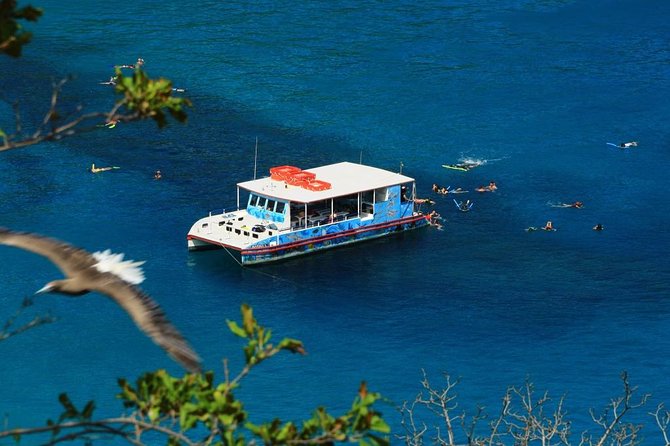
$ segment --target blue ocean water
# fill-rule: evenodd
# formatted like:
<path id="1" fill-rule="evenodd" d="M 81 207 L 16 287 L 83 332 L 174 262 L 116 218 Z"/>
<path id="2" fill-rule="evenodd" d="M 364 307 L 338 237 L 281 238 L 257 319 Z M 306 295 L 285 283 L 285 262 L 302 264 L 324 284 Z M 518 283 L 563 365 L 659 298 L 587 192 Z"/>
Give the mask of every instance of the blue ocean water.
<path id="1" fill-rule="evenodd" d="M 144 58 L 150 77 L 167 76 L 193 100 L 188 123 L 158 130 L 152 122 L 121 125 L 57 142 L 0 153 L 0 225 L 54 236 L 92 250 L 111 248 L 133 259 L 146 259 L 144 289 L 151 294 L 204 358 L 205 366 L 223 375 L 222 357 L 229 358 L 233 370 L 243 364 L 239 341 L 226 330 L 225 319 L 238 319 L 240 303 L 251 303 L 258 319 L 278 335 L 302 339 L 309 353 L 306 357 L 282 356 L 260 366 L 239 391 L 255 421 L 305 418 L 319 404 L 335 412 L 347 409 L 362 379 L 392 402 L 382 408 L 397 434 L 401 432 L 396 406 L 418 394 L 423 369 L 437 385 L 443 372 L 462 378 L 457 390 L 461 409 L 471 413 L 481 404 L 494 415 L 507 386 L 530 381 L 557 398 L 564 395 L 575 438 L 592 425 L 588 409 L 601 409 L 621 390 L 620 371 L 652 399 L 632 420 L 644 421 L 645 444 L 659 444 L 660 436 L 647 413 L 670 398 L 669 288 L 666 171 L 669 164 L 670 72 L 667 21 L 670 3 L 660 0 L 531 1 L 321 2 L 163 2 L 143 0 L 111 6 L 104 1 L 34 2 L 46 10 L 22 59 L 0 58 L 0 127 L 7 130 L 14 121 L 10 103 L 19 100 L 26 129 L 43 117 L 54 80 L 73 74 L 62 95 L 64 112 L 79 104 L 92 111 L 112 106 L 109 88 L 97 84 L 112 75 L 111 66 Z M 433 228 L 259 268 L 242 269 L 223 252 L 187 253 L 184 238 L 191 224 L 209 211 L 235 205 L 235 183 L 252 178 L 257 138 L 259 174 L 276 165 L 291 164 L 305 168 L 346 160 L 397 170 L 416 178 L 420 195 L 433 198 L 445 220 L 444 231 Z M 64 390 L 81 403 L 95 398 L 101 415 L 119 413 L 116 379 L 159 368 L 181 372 L 111 301 L 93 294 L 85 299 L 38 297 L 32 313 L 52 312 L 59 320 L 0 343 L 4 359 L 0 400 L 10 426 L 40 424 L 60 413 L 57 395 Z M 11 316 L 20 301 L 60 274 L 46 259 L 11 248 L 0 247 L 3 320 Z M 431 183 L 473 189 L 494 179 L 500 189 L 496 193 L 460 195 L 476 202 L 471 213 L 458 213 L 450 197 L 432 195 Z M 467 158 L 488 161 L 467 174 L 440 167 Z M 122 166 L 118 171 L 93 176 L 85 170 L 92 164 Z M 542 225 L 551 219 L 558 231 L 526 233 L 523 228 Z M 605 144 L 637 140 L 640 147 L 623 151 Z M 584 201 L 583 210 L 554 208 L 552 203 Z M 156 168 L 165 173 L 162 182 L 151 179 Z M 591 229 L 596 222 L 605 226 L 599 234 Z"/>

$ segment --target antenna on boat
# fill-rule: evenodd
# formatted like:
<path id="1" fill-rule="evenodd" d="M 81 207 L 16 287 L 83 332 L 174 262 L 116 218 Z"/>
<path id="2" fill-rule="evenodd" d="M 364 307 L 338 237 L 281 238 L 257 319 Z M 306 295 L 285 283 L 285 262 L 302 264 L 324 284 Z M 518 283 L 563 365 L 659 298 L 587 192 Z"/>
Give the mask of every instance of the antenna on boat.
<path id="1" fill-rule="evenodd" d="M 359 157 L 359 164 L 362 164 L 362 160 L 363 152 L 361 149 Z"/>
<path id="2" fill-rule="evenodd" d="M 254 174 L 253 179 L 256 180 L 257 164 L 258 143 L 258 137 L 256 137 L 255 151 L 254 164 Z"/>
<path id="3" fill-rule="evenodd" d="M 404 165 L 402 161 L 400 163 L 400 169 L 399 173 L 402 174 L 402 169 Z"/>

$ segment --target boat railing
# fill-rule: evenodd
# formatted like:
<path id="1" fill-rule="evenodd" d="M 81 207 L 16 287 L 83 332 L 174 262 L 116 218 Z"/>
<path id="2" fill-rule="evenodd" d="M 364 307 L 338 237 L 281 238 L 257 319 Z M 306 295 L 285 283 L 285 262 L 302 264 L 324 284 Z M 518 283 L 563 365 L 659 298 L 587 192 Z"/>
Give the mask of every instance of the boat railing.
<path id="1" fill-rule="evenodd" d="M 320 215 L 315 215 L 307 218 L 307 225 L 305 225 L 305 217 L 299 217 L 293 220 L 290 229 L 293 230 L 298 230 L 307 228 L 322 227 L 348 220 L 360 218 L 359 214 L 343 211 L 332 213 L 332 219 L 330 214 Z"/>

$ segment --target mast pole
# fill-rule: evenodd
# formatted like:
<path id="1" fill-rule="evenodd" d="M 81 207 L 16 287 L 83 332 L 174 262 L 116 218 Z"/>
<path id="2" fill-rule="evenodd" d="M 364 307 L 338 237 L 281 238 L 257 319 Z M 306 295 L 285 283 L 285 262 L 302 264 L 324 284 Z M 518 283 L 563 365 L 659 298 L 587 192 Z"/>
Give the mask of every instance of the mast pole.
<path id="1" fill-rule="evenodd" d="M 255 151 L 254 164 L 254 175 L 253 179 L 256 180 L 257 164 L 258 143 L 258 137 L 256 137 Z"/>

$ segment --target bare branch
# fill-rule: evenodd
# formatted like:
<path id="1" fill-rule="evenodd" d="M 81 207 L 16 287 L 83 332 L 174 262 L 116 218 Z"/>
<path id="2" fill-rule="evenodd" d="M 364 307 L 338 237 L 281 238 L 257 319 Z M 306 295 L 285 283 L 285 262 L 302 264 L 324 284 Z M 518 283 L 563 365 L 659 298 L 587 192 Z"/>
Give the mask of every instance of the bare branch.
<path id="1" fill-rule="evenodd" d="M 624 441 L 628 441 L 634 445 L 641 427 L 630 423 L 622 423 L 622 419 L 629 411 L 645 405 L 650 395 L 646 394 L 642 395 L 639 401 L 635 403 L 632 400 L 637 387 L 631 387 L 628 380 L 627 372 L 623 371 L 621 375 L 624 387 L 623 395 L 611 400 L 609 405 L 606 407 L 601 415 L 597 416 L 593 410 L 590 410 L 591 416 L 594 422 L 603 428 L 603 433 L 599 440 L 595 443 L 591 440 L 591 436 L 585 432 L 582 436 L 582 444 L 589 445 L 603 446 L 608 439 L 613 439 L 618 444 L 624 444 Z"/>
<path id="2" fill-rule="evenodd" d="M 670 411 L 666 410 L 661 402 L 657 407 L 655 412 L 649 414 L 653 416 L 663 436 L 665 442 L 665 446 L 670 446 L 670 439 L 668 436 L 668 428 L 670 424 Z"/>
<path id="3" fill-rule="evenodd" d="M 21 325 L 16 328 L 12 328 L 19 317 L 24 313 L 25 309 L 31 306 L 33 302 L 31 298 L 27 296 L 23 301 L 20 307 L 10 318 L 6 320 L 4 326 L 0 331 L 0 341 L 2 341 L 27 331 L 38 326 L 53 322 L 57 319 L 48 313 L 44 315 L 36 315 L 29 321 Z"/>
<path id="4" fill-rule="evenodd" d="M 122 437 L 128 441 L 139 446 L 143 444 L 138 440 L 132 440 L 130 436 L 132 433 L 124 429 L 134 428 L 138 439 L 137 430 L 143 431 L 153 431 L 179 440 L 188 446 L 196 446 L 198 443 L 192 441 L 180 432 L 166 428 L 160 425 L 147 422 L 135 417 L 118 417 L 116 418 L 110 418 L 94 421 L 87 420 L 58 423 L 42 427 L 13 429 L 0 432 L 0 438 L 13 437 L 58 432 L 63 430 L 76 429 L 84 429 L 81 431 L 68 433 L 49 442 L 46 444 L 54 444 L 60 442 L 102 433 L 109 434 Z M 120 427 L 114 428 L 115 424 Z"/>

